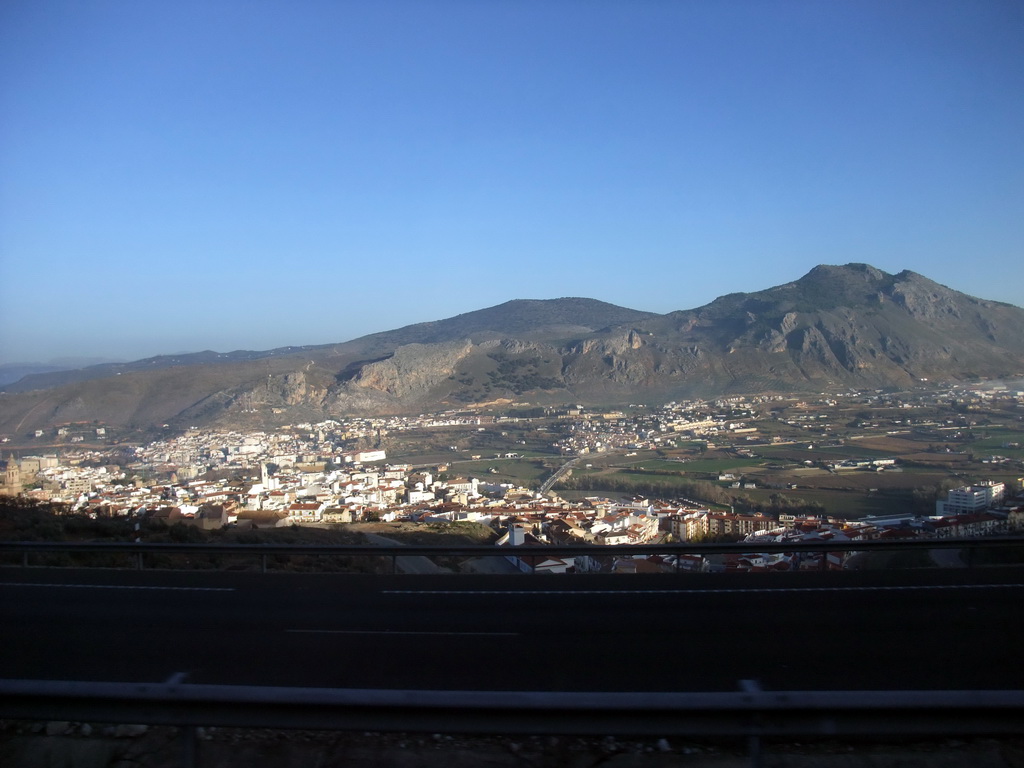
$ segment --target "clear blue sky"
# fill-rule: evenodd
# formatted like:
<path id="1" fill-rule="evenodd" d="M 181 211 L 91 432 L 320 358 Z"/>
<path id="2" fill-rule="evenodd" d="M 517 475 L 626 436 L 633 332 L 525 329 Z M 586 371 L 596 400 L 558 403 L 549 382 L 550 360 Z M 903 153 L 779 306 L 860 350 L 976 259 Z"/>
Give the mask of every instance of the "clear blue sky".
<path id="1" fill-rule="evenodd" d="M 756 290 L 796 279 L 818 263 L 867 262 L 892 273 L 908 268 L 980 297 L 1024 304 L 1024 4 L 1016 0 L 650 0 L 291 1 L 279 0 L 5 0 L 0 6 L 0 362 L 45 360 L 66 354 L 134 358 L 163 353 L 327 343 L 525 298 L 586 296 L 656 313 L 693 308 L 727 292 Z"/>

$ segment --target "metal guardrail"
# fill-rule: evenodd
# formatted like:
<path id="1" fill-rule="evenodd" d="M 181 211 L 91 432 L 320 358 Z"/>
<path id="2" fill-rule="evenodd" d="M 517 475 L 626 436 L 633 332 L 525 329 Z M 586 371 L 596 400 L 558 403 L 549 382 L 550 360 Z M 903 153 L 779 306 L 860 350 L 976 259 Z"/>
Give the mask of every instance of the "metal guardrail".
<path id="1" fill-rule="evenodd" d="M 595 692 L 451 691 L 261 687 L 187 684 L 174 681 L 159 684 L 0 679 L 0 718 L 84 721 L 162 725 L 417 732 L 663 736 L 793 737 L 797 736 L 1024 735 L 1024 690 L 952 691 L 761 691 L 750 681 L 740 681 L 748 689 L 731 692 Z"/>
<path id="2" fill-rule="evenodd" d="M 557 557 L 588 555 L 597 557 L 647 555 L 698 555 L 721 554 L 861 552 L 912 550 L 958 549 L 967 551 L 966 565 L 972 565 L 974 552 L 1012 547 L 1024 547 L 1024 536 L 1003 536 L 988 538 L 877 540 L 863 541 L 821 541 L 790 543 L 685 543 L 605 546 L 588 544 L 527 546 L 461 545 L 310 545 L 186 543 L 0 541 L 0 554 L 18 554 L 23 566 L 31 565 L 33 556 L 50 553 L 89 554 L 118 554 L 133 557 L 136 568 L 144 568 L 146 555 L 201 555 L 260 557 L 265 570 L 268 556 L 292 557 L 299 556 L 380 557 L 393 558 L 410 556 L 437 557 L 504 557 L 510 555 L 546 555 Z"/>
<path id="3" fill-rule="evenodd" d="M 779 543 L 740 542 L 734 543 L 685 543 L 630 545 L 543 545 L 539 546 L 449 545 L 309 545 L 182 543 L 29 541 L 0 541 L 0 552 L 89 552 L 251 554 L 296 554 L 353 556 L 360 555 L 487 556 L 502 556 L 510 552 L 527 553 L 541 552 L 558 556 L 586 554 L 620 555 L 635 554 L 699 554 L 769 552 L 874 551 L 908 549 L 989 549 L 1024 545 L 1024 535 L 986 538 L 877 540 L 859 541 L 822 541 Z"/>

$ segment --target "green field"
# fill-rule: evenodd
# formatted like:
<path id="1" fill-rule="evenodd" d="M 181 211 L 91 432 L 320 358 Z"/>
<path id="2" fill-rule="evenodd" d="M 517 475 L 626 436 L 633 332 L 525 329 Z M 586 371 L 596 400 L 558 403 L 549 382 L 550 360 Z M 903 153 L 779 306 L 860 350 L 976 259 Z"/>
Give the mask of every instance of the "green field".
<path id="1" fill-rule="evenodd" d="M 853 491 L 801 488 L 793 491 L 768 489 L 742 490 L 743 495 L 760 502 L 767 502 L 771 495 L 776 494 L 801 499 L 806 502 L 820 504 L 825 510 L 825 514 L 841 518 L 853 520 L 870 515 L 886 515 L 907 511 L 912 503 L 909 493 L 896 490 L 873 493 Z"/>
<path id="2" fill-rule="evenodd" d="M 497 459 L 473 461 L 456 461 L 450 465 L 449 476 L 458 476 L 473 477 L 488 482 L 507 482 L 528 487 L 538 487 L 552 473 L 552 469 L 544 467 L 541 459 Z M 497 472 L 490 472 L 492 468 Z"/>
<path id="3" fill-rule="evenodd" d="M 914 472 L 882 472 L 854 471 L 834 473 L 823 470 L 771 470 L 759 468 L 744 473 L 747 480 L 754 480 L 760 487 L 754 489 L 722 487 L 720 483 L 712 482 L 724 493 L 738 499 L 746 498 L 756 503 L 767 503 L 772 495 L 777 494 L 813 504 L 820 504 L 828 515 L 849 519 L 858 519 L 868 515 L 884 515 L 905 511 L 912 503 L 912 490 L 919 487 L 933 487 L 950 475 L 942 470 Z M 588 478 L 597 486 L 623 484 L 638 486 L 648 485 L 665 489 L 661 496 L 671 497 L 674 487 L 685 495 L 687 484 L 703 480 L 696 474 L 678 474 L 678 464 L 673 462 L 645 462 L 644 466 L 651 472 L 624 471 L 620 468 L 577 470 L 573 477 Z M 769 483 L 775 485 L 798 484 L 796 489 L 764 488 Z M 660 474 L 662 465 L 676 470 L 674 474 Z M 722 462 L 707 459 L 706 464 L 718 467 Z M 602 493 L 599 489 L 587 493 Z"/>
<path id="4" fill-rule="evenodd" d="M 750 458 L 697 459 L 687 462 L 677 462 L 661 460 L 644 461 L 636 465 L 638 469 L 665 471 L 684 472 L 688 474 L 716 474 L 733 470 L 740 467 L 753 468 L 760 466 L 761 462 L 757 457 Z"/>
<path id="5" fill-rule="evenodd" d="M 970 447 L 976 456 L 980 454 L 989 455 L 993 454 L 1011 458 L 1024 459 L 1024 432 L 1006 430 L 995 428 L 985 428 L 985 432 L 989 437 L 969 443 Z M 1020 443 L 1021 448 L 1003 448 L 1002 444 L 1013 442 Z"/>
<path id="6" fill-rule="evenodd" d="M 886 492 L 908 491 L 914 488 L 934 486 L 951 476 L 948 472 L 941 470 L 922 470 L 915 471 L 893 472 L 881 473 L 855 470 L 832 473 L 822 470 L 800 471 L 773 473 L 768 472 L 751 477 L 759 483 L 797 484 L 802 487 L 796 493 L 802 493 L 805 486 L 828 491 L 846 491 L 867 492 L 873 488 Z"/>
<path id="7" fill-rule="evenodd" d="M 778 458 L 784 458 L 800 462 L 807 460 L 835 461 L 850 458 L 860 458 L 869 459 L 889 457 L 893 455 L 883 451 L 859 446 L 854 441 L 843 446 L 808 449 L 799 445 L 773 446 L 757 446 L 755 450 L 759 454 L 765 457 Z"/>
<path id="8" fill-rule="evenodd" d="M 576 470 L 572 476 L 577 478 L 586 477 L 596 478 L 596 482 L 609 484 L 622 483 L 637 485 L 651 485 L 669 490 L 676 488 L 683 488 L 696 481 L 707 482 L 705 479 L 691 476 L 649 473 L 641 471 L 633 472 L 622 471 L 614 468 L 605 470 Z"/>

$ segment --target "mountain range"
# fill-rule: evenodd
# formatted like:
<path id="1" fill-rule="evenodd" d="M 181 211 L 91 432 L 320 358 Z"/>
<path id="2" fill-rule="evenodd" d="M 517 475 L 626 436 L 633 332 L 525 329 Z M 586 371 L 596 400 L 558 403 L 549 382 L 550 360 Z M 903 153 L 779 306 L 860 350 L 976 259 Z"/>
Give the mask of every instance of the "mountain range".
<path id="1" fill-rule="evenodd" d="M 525 402 L 533 404 L 655 402 L 738 393 L 825 391 L 830 389 L 907 387 L 924 379 L 949 382 L 1016 377 L 1024 371 L 1024 309 L 968 296 L 908 270 L 892 275 L 865 264 L 816 267 L 796 281 L 752 293 L 729 293 L 700 308 L 659 314 L 629 309 L 590 299 L 518 300 L 434 322 L 416 324 L 336 344 L 226 353 L 209 352 L 158 357 L 27 376 L 0 389 L 0 434 L 17 435 L 62 424 L 93 421 L 124 428 L 211 426 L 242 428 L 321 420 L 334 416 L 399 414 Z"/>

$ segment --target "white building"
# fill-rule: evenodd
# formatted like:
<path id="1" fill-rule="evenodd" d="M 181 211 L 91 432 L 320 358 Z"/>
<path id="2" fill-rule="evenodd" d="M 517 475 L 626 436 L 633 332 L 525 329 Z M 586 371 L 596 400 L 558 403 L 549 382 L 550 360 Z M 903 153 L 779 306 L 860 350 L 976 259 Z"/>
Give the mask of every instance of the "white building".
<path id="1" fill-rule="evenodd" d="M 949 491 L 946 501 L 936 501 L 936 516 L 943 516 L 971 514 L 985 510 L 1002 502 L 1005 495 L 1005 484 L 992 481 L 986 481 L 978 485 L 966 486 Z"/>
<path id="2" fill-rule="evenodd" d="M 343 456 L 345 463 L 366 463 L 387 460 L 386 451 L 382 450 L 374 450 L 370 451 L 363 451 L 352 454 L 347 454 Z"/>

